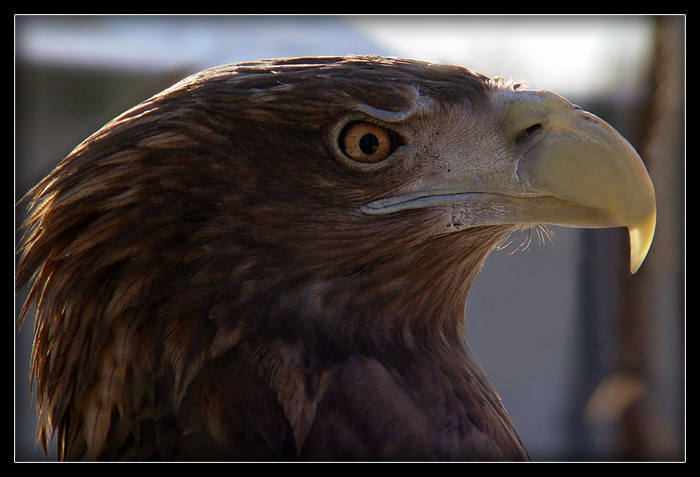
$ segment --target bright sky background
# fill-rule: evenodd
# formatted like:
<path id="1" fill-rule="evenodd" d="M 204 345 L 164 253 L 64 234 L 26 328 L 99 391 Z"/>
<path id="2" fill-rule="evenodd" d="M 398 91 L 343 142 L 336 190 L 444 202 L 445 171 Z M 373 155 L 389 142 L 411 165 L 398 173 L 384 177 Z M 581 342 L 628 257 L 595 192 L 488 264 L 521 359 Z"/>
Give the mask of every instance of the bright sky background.
<path id="1" fill-rule="evenodd" d="M 32 17 L 19 17 L 16 39 L 17 58 L 40 62 L 62 63 L 100 68 L 163 70 L 186 66 L 198 69 L 219 64 L 283 56 L 324 55 L 343 55 L 349 53 L 372 53 L 459 64 L 488 75 L 524 80 L 529 87 L 555 90 L 564 94 L 578 95 L 633 91 L 642 72 L 646 70 L 653 41 L 653 17 L 639 16 L 387 16 L 227 16 L 220 17 L 186 16 Z"/>
<path id="2" fill-rule="evenodd" d="M 493 17 L 453 16 L 449 17 L 412 17 L 395 19 L 380 17 L 350 19 L 351 23 L 370 38 L 395 49 L 403 55 L 426 60 L 459 64 L 488 75 L 523 79 L 532 87 L 579 93 L 598 93 L 620 88 L 623 83 L 631 81 L 634 87 L 641 73 L 648 66 L 649 54 L 653 40 L 653 25 L 650 17 L 582 16 L 563 17 L 541 16 Z"/>

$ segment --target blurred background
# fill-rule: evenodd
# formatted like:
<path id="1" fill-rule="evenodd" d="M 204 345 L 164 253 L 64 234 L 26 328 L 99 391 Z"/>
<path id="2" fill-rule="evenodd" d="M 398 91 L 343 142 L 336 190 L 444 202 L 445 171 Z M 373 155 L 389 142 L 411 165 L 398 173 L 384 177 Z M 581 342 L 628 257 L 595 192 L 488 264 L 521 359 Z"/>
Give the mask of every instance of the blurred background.
<path id="1" fill-rule="evenodd" d="M 609 122 L 637 148 L 646 163 L 657 193 L 658 219 L 655 239 L 644 265 L 636 275 L 629 275 L 629 247 L 626 229 L 579 230 L 553 227 L 554 240 L 542 242 L 523 234 L 488 260 L 467 300 L 467 341 L 499 393 L 534 461 L 684 461 L 685 453 L 685 16 L 446 16 L 15 16 L 15 116 L 14 199 L 15 203 L 80 142 L 118 114 L 194 72 L 216 65 L 264 58 L 315 55 L 380 54 L 462 65 L 487 75 L 524 80 L 529 88 L 552 90 Z M 31 316 L 15 338 L 15 461 L 45 461 L 42 449 L 34 444 L 35 410 L 29 399 L 29 364 L 32 336 Z M 26 214 L 23 205 L 15 208 L 15 231 Z M 16 315 L 27 293 L 24 289 L 15 298 Z"/>

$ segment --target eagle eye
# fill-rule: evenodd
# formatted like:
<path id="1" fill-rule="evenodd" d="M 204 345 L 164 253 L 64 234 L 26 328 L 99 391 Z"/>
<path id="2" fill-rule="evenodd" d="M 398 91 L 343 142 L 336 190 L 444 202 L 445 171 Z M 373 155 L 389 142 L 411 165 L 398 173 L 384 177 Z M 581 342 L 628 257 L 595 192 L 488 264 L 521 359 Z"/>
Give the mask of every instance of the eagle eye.
<path id="1" fill-rule="evenodd" d="M 358 162 L 365 163 L 377 163 L 387 158 L 401 143 L 401 139 L 396 133 L 374 123 L 363 121 L 355 121 L 346 125 L 342 131 L 339 138 L 339 146 L 343 153 L 351 159 Z"/>

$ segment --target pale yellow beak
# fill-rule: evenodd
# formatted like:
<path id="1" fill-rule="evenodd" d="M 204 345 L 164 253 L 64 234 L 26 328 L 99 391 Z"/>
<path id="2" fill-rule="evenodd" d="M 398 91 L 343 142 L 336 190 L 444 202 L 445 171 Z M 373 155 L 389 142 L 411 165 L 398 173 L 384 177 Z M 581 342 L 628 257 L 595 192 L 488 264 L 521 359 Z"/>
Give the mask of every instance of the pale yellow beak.
<path id="1" fill-rule="evenodd" d="M 653 240 L 656 222 L 656 210 L 654 188 L 643 162 L 633 147 L 608 124 L 594 115 L 584 111 L 553 93 L 541 91 L 532 93 L 536 105 L 537 115 L 544 114 L 546 131 L 541 140 L 525 153 L 517 169 L 520 179 L 526 182 L 530 191 L 539 191 L 565 201 L 571 202 L 583 210 L 590 209 L 588 214 L 567 214 L 566 208 L 550 211 L 551 215 L 544 219 L 548 223 L 574 227 L 606 227 L 625 226 L 629 229 L 631 256 L 630 269 L 633 274 L 638 270 L 645 258 Z M 532 102 L 526 102 L 520 105 L 515 105 L 511 112 L 523 119 L 531 113 Z"/>

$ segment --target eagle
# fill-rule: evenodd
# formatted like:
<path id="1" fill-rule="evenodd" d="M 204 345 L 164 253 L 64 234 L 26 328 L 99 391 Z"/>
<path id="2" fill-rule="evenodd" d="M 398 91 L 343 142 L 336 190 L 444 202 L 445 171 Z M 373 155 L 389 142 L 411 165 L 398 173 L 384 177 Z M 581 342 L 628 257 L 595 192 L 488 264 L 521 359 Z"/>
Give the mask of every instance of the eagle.
<path id="1" fill-rule="evenodd" d="M 531 459 L 497 394 L 464 341 L 466 295 L 488 256 L 513 233 L 550 224 L 569 227 L 628 227 L 632 273 L 639 268 L 652 242 L 656 219 L 654 188 L 637 151 L 607 123 L 554 93 L 483 75 L 459 66 L 380 56 L 346 56 L 273 59 L 218 66 L 192 75 L 118 116 L 80 144 L 25 196 L 29 211 L 17 249 L 16 288 L 30 287 L 18 324 L 34 309 L 34 339 L 31 370 L 38 415 L 37 439 L 46 450 L 55 438 L 58 460 L 277 461 L 518 461 Z"/>

